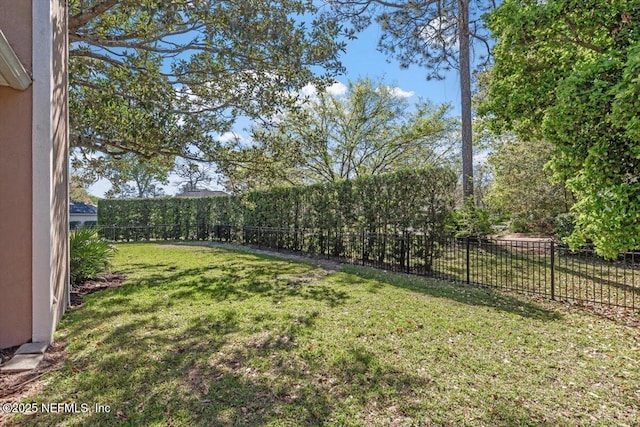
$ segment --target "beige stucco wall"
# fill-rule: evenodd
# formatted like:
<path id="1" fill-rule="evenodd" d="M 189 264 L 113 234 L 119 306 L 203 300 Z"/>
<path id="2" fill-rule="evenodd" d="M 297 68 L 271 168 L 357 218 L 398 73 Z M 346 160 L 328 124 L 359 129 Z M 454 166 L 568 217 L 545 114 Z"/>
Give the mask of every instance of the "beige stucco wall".
<path id="1" fill-rule="evenodd" d="M 54 289 L 54 328 L 67 307 L 69 253 L 68 240 L 69 221 L 68 216 L 69 207 L 68 200 L 68 117 L 67 62 L 68 35 L 65 0 L 56 0 L 54 5 L 53 18 L 54 35 L 53 40 L 53 71 L 54 75 L 53 98 L 53 171 L 52 184 L 54 190 L 52 200 L 53 214 L 52 247 L 53 267 L 52 277 Z"/>
<path id="2" fill-rule="evenodd" d="M 16 345 L 30 340 L 32 323 L 31 308 L 32 295 L 31 288 L 31 254 L 32 166 L 31 138 L 32 114 L 32 88 L 20 91 L 6 87 L 0 87 L 0 219 L 0 300 L 0 348 Z M 32 63 L 32 10 L 30 1 L 0 0 L 0 27 L 27 71 L 31 73 Z"/>

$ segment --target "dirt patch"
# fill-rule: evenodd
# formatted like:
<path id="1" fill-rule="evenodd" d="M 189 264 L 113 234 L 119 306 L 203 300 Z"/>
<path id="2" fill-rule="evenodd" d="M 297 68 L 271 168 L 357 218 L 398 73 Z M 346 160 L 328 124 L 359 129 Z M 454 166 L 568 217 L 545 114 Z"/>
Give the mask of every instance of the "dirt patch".
<path id="1" fill-rule="evenodd" d="M 15 373 L 6 373 L 0 374 L 0 402 L 17 402 L 34 395 L 40 390 L 47 375 L 61 368 L 66 360 L 65 344 L 63 340 L 55 342 L 48 348 L 42 361 L 35 370 Z M 126 279 L 125 275 L 109 273 L 100 279 L 85 282 L 85 283 L 71 290 L 71 307 L 77 307 L 83 305 L 85 296 L 101 290 L 120 287 Z M 0 350 L 0 358 L 4 361 L 10 360 L 19 347 L 18 346 Z M 0 412 L 0 425 L 5 425 L 8 415 Z"/>

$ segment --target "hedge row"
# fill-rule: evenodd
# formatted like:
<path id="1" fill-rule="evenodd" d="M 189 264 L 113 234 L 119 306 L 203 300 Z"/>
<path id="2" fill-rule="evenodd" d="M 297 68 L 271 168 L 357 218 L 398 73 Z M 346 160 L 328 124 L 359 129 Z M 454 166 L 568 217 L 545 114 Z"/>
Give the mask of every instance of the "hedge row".
<path id="1" fill-rule="evenodd" d="M 367 177 L 327 184 L 281 188 L 235 196 L 221 196 L 198 198 L 122 199 L 100 200 L 98 204 L 98 221 L 100 226 L 149 226 L 154 227 L 168 225 L 165 238 L 190 238 L 194 236 L 183 236 L 184 230 L 205 230 L 216 224 L 221 224 L 239 227 L 246 226 L 273 227 L 292 229 L 306 228 L 317 229 L 365 230 L 369 232 L 381 232 L 411 229 L 423 231 L 428 234 L 440 234 L 453 206 L 452 198 L 456 183 L 456 175 L 446 168 L 430 168 L 422 170 L 404 170 L 396 173 Z"/>

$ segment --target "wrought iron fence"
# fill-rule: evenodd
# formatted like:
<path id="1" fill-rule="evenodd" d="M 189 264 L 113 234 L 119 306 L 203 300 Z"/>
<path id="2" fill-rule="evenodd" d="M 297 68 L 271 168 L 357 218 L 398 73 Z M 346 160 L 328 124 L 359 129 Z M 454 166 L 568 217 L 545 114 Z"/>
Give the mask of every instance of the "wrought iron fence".
<path id="1" fill-rule="evenodd" d="M 314 229 L 287 229 L 260 227 L 238 227 L 226 225 L 194 225 L 188 226 L 167 225 L 159 226 L 101 226 L 100 233 L 104 238 L 115 241 L 166 240 L 207 240 L 239 243 L 283 251 L 289 251 L 336 260 L 342 262 L 425 276 L 462 283 L 488 286 L 546 297 L 554 300 L 640 309 L 640 253 L 632 252 L 623 254 L 615 261 L 604 260 L 588 248 L 575 252 L 551 239 L 531 241 L 517 240 L 453 238 L 438 240 L 422 233 L 406 231 L 386 233 L 348 230 Z"/>

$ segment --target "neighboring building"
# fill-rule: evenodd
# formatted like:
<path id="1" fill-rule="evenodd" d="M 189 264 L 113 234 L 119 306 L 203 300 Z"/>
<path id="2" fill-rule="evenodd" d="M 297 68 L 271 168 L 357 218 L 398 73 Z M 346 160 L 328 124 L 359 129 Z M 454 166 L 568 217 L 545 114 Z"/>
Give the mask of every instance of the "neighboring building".
<path id="1" fill-rule="evenodd" d="M 74 202 L 72 201 L 69 206 L 69 223 L 70 229 L 75 229 L 84 226 L 97 226 L 97 208 L 96 206 L 80 202 Z"/>
<path id="2" fill-rule="evenodd" d="M 68 45 L 66 0 L 0 0 L 0 75 L 0 218 L 0 340 L 0 349 L 30 342 L 51 343 L 56 324 L 66 309 L 69 298 L 68 192 L 68 96 L 67 65 Z"/>
<path id="3" fill-rule="evenodd" d="M 184 190 L 180 193 L 176 194 L 176 197 L 203 197 L 220 196 L 224 196 L 229 195 L 223 191 L 210 190 L 204 189 L 198 189 L 191 191 L 186 191 Z"/>

